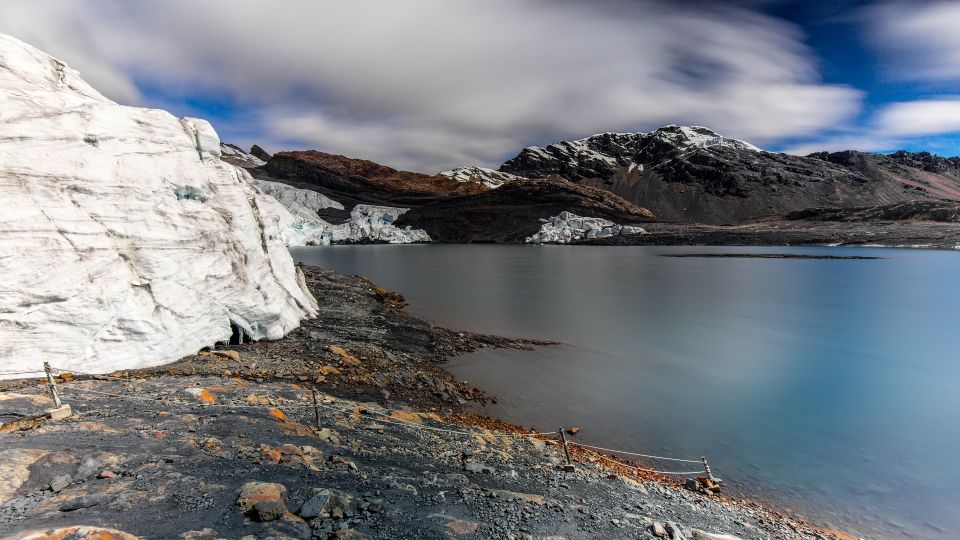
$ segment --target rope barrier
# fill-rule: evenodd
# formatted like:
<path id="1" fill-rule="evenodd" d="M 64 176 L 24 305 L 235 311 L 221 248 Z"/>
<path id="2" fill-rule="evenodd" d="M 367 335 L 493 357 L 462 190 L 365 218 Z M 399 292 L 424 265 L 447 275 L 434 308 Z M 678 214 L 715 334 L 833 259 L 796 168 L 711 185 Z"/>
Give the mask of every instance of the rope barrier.
<path id="1" fill-rule="evenodd" d="M 662 471 L 629 465 L 608 457 L 601 454 L 597 454 L 600 458 L 615 464 L 639 471 L 651 473 L 675 475 L 680 475 L 703 474 L 704 470 L 690 471 Z"/>
<path id="2" fill-rule="evenodd" d="M 569 444 L 575 445 L 590 449 L 628 455 L 653 459 L 665 460 L 678 462 L 697 463 L 701 463 L 701 460 L 693 460 L 667 457 L 643 454 L 619 450 L 605 448 L 583 444 L 576 442 L 570 441 Z"/>
<path id="3" fill-rule="evenodd" d="M 342 409 L 322 402 L 312 403 L 297 403 L 289 402 L 277 403 L 272 406 L 290 409 L 313 409 L 315 406 L 347 415 L 359 415 L 360 418 L 377 416 L 381 422 L 426 431 L 474 437 L 479 433 L 431 426 L 405 421 L 388 414 L 370 410 L 357 411 L 353 409 Z M 200 409 L 213 408 L 242 409 L 262 409 L 264 405 L 192 403 L 178 400 L 170 400 L 160 396 L 151 398 L 70 387 L 64 388 L 71 392 L 89 393 L 124 399 L 155 403 L 160 400 L 169 405 Z M 694 460 L 651 455 L 607 448 L 568 441 L 567 444 L 601 452 L 608 452 L 644 458 L 689 463 L 701 463 L 701 460 Z M 598 458 L 638 471 L 669 475 L 680 475 L 703 474 L 704 470 L 690 471 L 665 471 L 629 465 L 598 453 Z M 503 433 L 504 436 L 525 438 L 529 437 L 557 435 L 555 431 L 549 432 L 519 433 Z M 60 372 L 70 372 L 86 376 L 103 377 L 114 380 L 128 381 L 128 379 L 53 368 Z"/>

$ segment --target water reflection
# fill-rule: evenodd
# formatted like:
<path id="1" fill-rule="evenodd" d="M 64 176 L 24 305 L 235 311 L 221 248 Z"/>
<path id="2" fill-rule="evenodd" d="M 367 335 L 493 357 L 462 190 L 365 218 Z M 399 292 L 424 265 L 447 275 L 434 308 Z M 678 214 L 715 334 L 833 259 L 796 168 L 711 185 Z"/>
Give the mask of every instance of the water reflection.
<path id="1" fill-rule="evenodd" d="M 485 412 L 548 430 L 562 423 L 584 427 L 583 441 L 695 457 L 705 452 L 734 489 L 763 496 L 800 509 L 823 522 L 860 533 L 888 537 L 946 538 L 960 527 L 959 469 L 953 461 L 960 448 L 960 369 L 957 358 L 960 342 L 953 313 L 960 302 L 960 258 L 955 252 L 870 250 L 884 260 L 822 260 L 669 258 L 660 253 L 715 251 L 761 251 L 765 248 L 604 248 L 505 246 L 360 246 L 293 250 L 297 259 L 367 276 L 408 296 L 413 312 L 445 325 L 476 331 L 559 340 L 569 345 L 532 352 L 484 351 L 457 359 L 450 367 L 458 376 L 495 391 L 500 403 Z M 864 250 L 766 248 L 767 252 L 863 254 Z"/>

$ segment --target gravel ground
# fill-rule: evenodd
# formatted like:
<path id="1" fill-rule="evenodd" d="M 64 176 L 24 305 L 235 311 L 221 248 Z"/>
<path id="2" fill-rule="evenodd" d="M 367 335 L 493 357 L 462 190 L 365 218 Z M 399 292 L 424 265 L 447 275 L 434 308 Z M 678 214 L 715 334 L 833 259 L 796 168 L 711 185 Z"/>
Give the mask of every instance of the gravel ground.
<path id="1" fill-rule="evenodd" d="M 0 537 L 23 538 L 28 530 L 47 530 L 83 525 L 116 529 L 144 538 L 355 538 L 402 539 L 655 538 L 715 540 L 841 538 L 750 503 L 685 490 L 677 481 L 641 473 L 581 449 L 574 449 L 575 471 L 565 473 L 561 448 L 550 436 L 528 434 L 518 428 L 463 413 L 462 404 L 491 398 L 457 383 L 441 367 L 446 357 L 481 347 L 527 347 L 547 344 L 483 336 L 437 328 L 402 312 L 403 299 L 361 278 L 305 267 L 309 284 L 326 307 L 321 315 L 281 341 L 233 346 L 188 358 L 164 368 L 116 373 L 108 377 L 61 376 L 60 388 L 74 415 L 24 431 L 0 434 Z M 16 407 L 21 415 L 45 408 L 45 387 L 37 379 L 0 384 L 0 411 Z M 111 538 L 96 528 L 86 536 L 76 532 L 72 538 Z"/>

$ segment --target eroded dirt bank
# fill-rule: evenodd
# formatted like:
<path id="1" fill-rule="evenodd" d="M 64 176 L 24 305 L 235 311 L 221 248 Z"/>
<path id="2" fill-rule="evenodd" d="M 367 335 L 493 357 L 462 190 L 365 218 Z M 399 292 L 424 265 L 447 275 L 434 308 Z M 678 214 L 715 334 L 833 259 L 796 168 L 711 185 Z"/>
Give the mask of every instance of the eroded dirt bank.
<path id="1" fill-rule="evenodd" d="M 444 358 L 480 347 L 527 347 L 547 344 L 482 336 L 439 328 L 403 313 L 403 299 L 363 279 L 305 267 L 309 285 L 323 305 L 321 315 L 281 341 L 239 345 L 188 358 L 164 368 L 116 373 L 108 377 L 61 376 L 59 386 L 74 415 L 27 431 L 0 433 L 0 537 L 22 538 L 25 531 L 84 525 L 117 529 L 144 538 L 412 538 L 582 538 L 813 539 L 833 536 L 751 504 L 687 491 L 674 481 L 643 476 L 584 451 L 575 451 L 576 472 L 563 472 L 560 448 L 548 438 L 462 413 L 464 401 L 488 399 L 480 392 L 456 382 L 441 368 Z M 46 407 L 46 387 L 35 379 L 0 383 L 0 422 Z M 77 539 L 101 533 L 93 529 L 73 534 Z"/>

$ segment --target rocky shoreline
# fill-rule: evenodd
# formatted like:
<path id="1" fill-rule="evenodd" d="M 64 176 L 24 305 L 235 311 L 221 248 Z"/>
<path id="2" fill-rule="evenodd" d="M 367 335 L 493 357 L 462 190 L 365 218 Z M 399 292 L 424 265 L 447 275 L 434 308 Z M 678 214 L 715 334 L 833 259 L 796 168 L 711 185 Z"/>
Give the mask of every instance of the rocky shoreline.
<path id="1" fill-rule="evenodd" d="M 102 527 L 145 538 L 211 539 L 216 538 L 478 538 L 645 538 L 718 540 L 782 538 L 791 539 L 844 538 L 748 502 L 688 491 L 675 480 L 639 472 L 580 448 L 574 449 L 575 472 L 564 472 L 561 448 L 549 437 L 464 412 L 464 404 L 493 398 L 454 379 L 442 368 L 446 358 L 483 347 L 536 347 L 550 343 L 500 338 L 442 329 L 404 313 L 404 299 L 361 277 L 349 277 L 317 268 L 303 267 L 309 289 L 321 300 L 320 314 L 282 340 L 235 345 L 193 356 L 164 367 L 94 376 L 61 374 L 59 387 L 74 416 L 22 431 L 0 434 L 0 538 L 28 538 L 24 531 L 39 530 L 37 538 L 101 538 Z M 0 422 L 48 406 L 49 398 L 42 380 L 0 381 Z M 69 536 L 51 531 L 80 525 L 92 527 Z M 112 538 L 130 538 L 116 531 Z"/>

